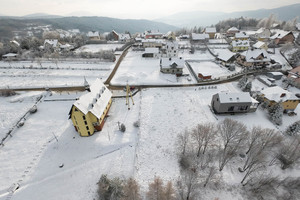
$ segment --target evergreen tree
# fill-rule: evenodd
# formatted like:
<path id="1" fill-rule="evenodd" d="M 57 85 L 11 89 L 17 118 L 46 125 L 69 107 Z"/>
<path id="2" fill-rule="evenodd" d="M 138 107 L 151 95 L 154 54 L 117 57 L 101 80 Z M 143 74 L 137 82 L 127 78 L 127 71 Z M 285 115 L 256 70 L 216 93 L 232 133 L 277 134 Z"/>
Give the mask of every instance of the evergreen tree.
<path id="1" fill-rule="evenodd" d="M 300 120 L 295 122 L 289 126 L 288 127 L 286 131 L 284 132 L 287 134 L 291 136 L 294 136 L 300 133 Z"/>
<path id="2" fill-rule="evenodd" d="M 283 108 L 281 104 L 281 102 L 279 102 L 274 104 L 270 107 L 269 108 L 269 116 L 272 122 L 276 124 L 276 125 L 280 125 L 282 124 Z"/>

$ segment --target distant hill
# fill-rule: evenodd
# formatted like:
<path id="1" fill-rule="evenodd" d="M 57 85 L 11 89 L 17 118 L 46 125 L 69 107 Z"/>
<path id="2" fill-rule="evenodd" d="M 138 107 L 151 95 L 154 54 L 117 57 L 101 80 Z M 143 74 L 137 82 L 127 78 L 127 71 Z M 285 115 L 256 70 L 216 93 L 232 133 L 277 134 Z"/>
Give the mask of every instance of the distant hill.
<path id="1" fill-rule="evenodd" d="M 44 13 L 36 13 L 32 14 L 26 15 L 22 17 L 19 18 L 30 18 L 35 19 L 50 18 L 58 18 L 63 16 L 56 15 L 52 15 Z"/>
<path id="2" fill-rule="evenodd" d="M 267 17 L 272 14 L 275 14 L 279 20 L 285 20 L 285 21 L 293 19 L 300 16 L 300 4 L 295 4 L 293 5 L 285 6 L 273 9 L 263 9 L 247 11 L 235 12 L 230 13 L 218 12 L 197 11 L 191 12 L 185 12 L 179 13 L 162 18 L 155 20 L 156 21 L 162 22 L 173 25 L 179 27 L 186 27 L 203 26 L 207 26 L 218 23 L 219 21 L 224 20 L 230 18 L 237 18 L 242 16 L 245 17 L 257 18 L 258 19 Z"/>
<path id="3" fill-rule="evenodd" d="M 104 17 L 74 17 L 44 18 L 37 18 L 33 15 L 26 18 L 6 17 L 0 17 L 0 37 L 4 37 L 8 38 L 12 37 L 12 31 L 21 31 L 25 29 L 27 24 L 52 25 L 53 28 L 66 30 L 71 29 L 78 29 L 82 32 L 87 32 L 93 30 L 103 32 L 109 32 L 113 30 L 122 33 L 129 31 L 130 33 L 143 32 L 146 30 L 158 30 L 161 32 L 165 32 L 174 30 L 178 29 L 177 27 L 163 23 L 147 20 L 121 19 L 112 18 Z"/>

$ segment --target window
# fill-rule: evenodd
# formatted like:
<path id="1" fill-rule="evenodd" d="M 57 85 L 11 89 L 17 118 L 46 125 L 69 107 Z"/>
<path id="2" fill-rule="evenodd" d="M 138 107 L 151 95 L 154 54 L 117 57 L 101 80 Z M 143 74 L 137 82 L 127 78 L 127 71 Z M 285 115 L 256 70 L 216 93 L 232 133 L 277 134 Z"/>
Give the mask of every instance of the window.
<path id="1" fill-rule="evenodd" d="M 86 129 L 89 130 L 89 128 L 90 127 L 86 126 Z"/>
<path id="2" fill-rule="evenodd" d="M 84 121 L 85 125 L 87 125 L 87 121 Z"/>
<path id="3" fill-rule="evenodd" d="M 88 133 L 89 137 L 91 135 L 89 130 Z"/>
<path id="4" fill-rule="evenodd" d="M 230 106 L 228 109 L 229 112 L 234 110 L 234 106 Z"/>
<path id="5" fill-rule="evenodd" d="M 77 107 L 76 109 L 75 107 L 74 111 L 78 111 Z"/>
<path id="6" fill-rule="evenodd" d="M 83 120 L 86 120 L 86 118 L 87 117 L 83 116 Z"/>

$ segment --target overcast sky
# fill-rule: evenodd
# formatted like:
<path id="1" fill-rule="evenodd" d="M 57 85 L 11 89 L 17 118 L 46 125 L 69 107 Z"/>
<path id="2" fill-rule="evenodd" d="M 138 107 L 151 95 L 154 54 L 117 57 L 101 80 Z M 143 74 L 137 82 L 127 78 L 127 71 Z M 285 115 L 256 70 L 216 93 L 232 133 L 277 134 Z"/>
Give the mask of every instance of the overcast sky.
<path id="1" fill-rule="evenodd" d="M 43 13 L 59 15 L 71 15 L 69 14 L 78 15 L 91 15 L 112 17 L 121 18 L 144 19 L 154 19 L 180 12 L 200 10 L 211 11 L 233 12 L 236 11 L 253 10 L 263 8 L 274 8 L 291 4 L 300 3 L 300 0 L 0 0 L 0 15 L 21 16 L 34 13 Z"/>

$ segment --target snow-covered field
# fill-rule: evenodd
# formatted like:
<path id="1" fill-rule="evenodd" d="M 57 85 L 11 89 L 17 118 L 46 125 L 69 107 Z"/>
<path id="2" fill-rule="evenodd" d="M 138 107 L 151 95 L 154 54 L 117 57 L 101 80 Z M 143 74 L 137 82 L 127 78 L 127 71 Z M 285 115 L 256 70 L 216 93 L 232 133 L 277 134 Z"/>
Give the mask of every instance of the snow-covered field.
<path id="1" fill-rule="evenodd" d="M 74 52 L 78 53 L 83 52 L 96 53 L 100 51 L 109 50 L 115 51 L 116 48 L 119 48 L 123 46 L 125 44 L 88 44 L 90 45 L 85 45 L 75 50 L 77 51 Z"/>
<path id="2" fill-rule="evenodd" d="M 201 75 L 210 75 L 213 77 L 211 78 L 216 78 L 226 76 L 232 73 L 233 72 L 229 71 L 226 67 L 223 67 L 213 62 L 209 61 L 205 61 L 203 62 L 189 62 L 189 63 L 196 74 L 201 73 L 203 74 Z"/>
<path id="3" fill-rule="evenodd" d="M 111 82 L 112 85 L 126 85 L 127 83 L 130 85 L 155 85 L 164 84 L 169 85 L 189 83 L 195 83 L 195 81 L 188 81 L 187 77 L 185 76 L 177 78 L 175 75 L 169 74 L 164 74 L 160 72 L 160 58 L 142 58 L 142 52 L 129 51 L 128 53 L 121 63 L 114 77 Z M 189 74 L 188 70 L 185 65 L 184 73 Z"/>
<path id="4" fill-rule="evenodd" d="M 78 62 L 63 61 L 56 63 L 48 61 L 42 62 L 41 65 L 36 62 L 0 62 L 0 76 L 2 83 L 0 88 L 4 88 L 11 87 L 9 88 L 22 87 L 39 87 L 62 86 L 76 86 L 83 85 L 84 77 L 89 81 L 93 81 L 97 78 L 104 80 L 108 77 L 115 64 L 114 62 L 98 62 L 86 60 L 87 61 L 76 61 Z"/>
<path id="5" fill-rule="evenodd" d="M 183 58 L 188 61 L 192 61 L 190 60 L 197 61 L 210 61 L 216 59 L 207 51 L 195 51 L 195 53 L 193 54 L 189 53 L 190 50 L 189 49 L 179 50 L 179 54 L 178 56 Z"/>

